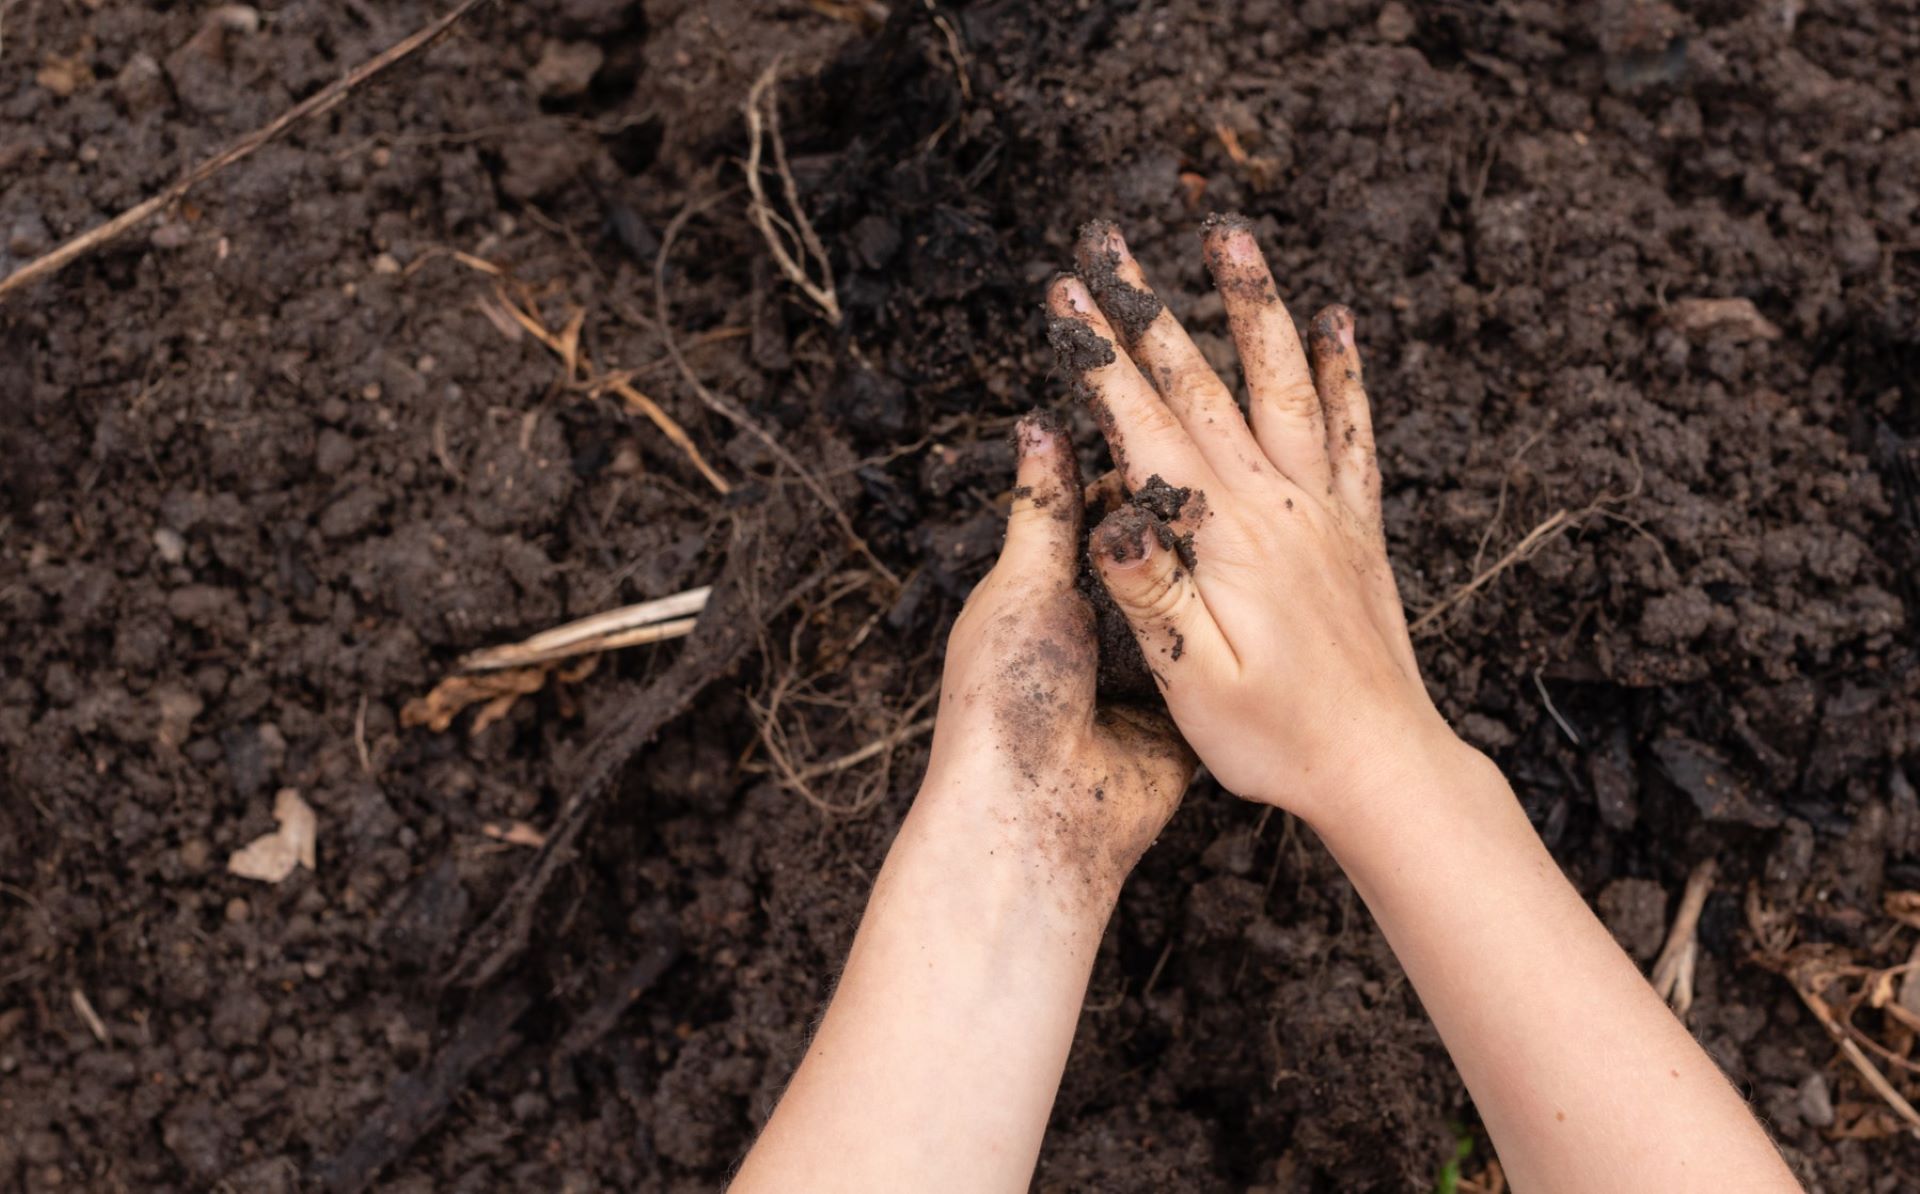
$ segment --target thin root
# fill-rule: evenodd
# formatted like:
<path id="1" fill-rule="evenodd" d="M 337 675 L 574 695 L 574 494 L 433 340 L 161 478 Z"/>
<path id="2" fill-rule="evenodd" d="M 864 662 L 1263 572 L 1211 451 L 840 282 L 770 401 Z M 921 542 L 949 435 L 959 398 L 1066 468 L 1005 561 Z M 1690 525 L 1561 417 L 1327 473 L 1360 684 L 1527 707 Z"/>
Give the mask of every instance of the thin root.
<path id="1" fill-rule="evenodd" d="M 749 147 L 745 173 L 750 194 L 749 217 L 763 237 L 780 272 L 820 309 L 831 325 L 838 326 L 842 318 L 830 260 L 800 202 L 798 188 L 791 171 L 780 132 L 776 88 L 781 60 L 778 56 L 750 87 L 744 109 L 748 130 Z M 789 213 L 786 217 L 775 211 L 767 196 L 763 176 L 763 147 L 770 142 L 773 162 Z"/>

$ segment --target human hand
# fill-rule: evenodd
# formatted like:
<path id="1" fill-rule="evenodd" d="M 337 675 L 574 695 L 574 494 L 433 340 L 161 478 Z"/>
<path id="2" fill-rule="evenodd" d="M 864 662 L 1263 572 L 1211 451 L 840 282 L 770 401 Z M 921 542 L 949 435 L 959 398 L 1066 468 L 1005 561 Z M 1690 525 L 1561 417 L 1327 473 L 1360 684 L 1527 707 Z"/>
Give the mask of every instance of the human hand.
<path id="1" fill-rule="evenodd" d="M 1005 544 L 997 564 L 971 593 L 949 636 L 940 707 L 922 802 L 962 803 L 989 823 L 1000 848 L 1032 854 L 1044 879 L 1077 905 L 1088 895 L 1107 902 L 1170 818 L 1194 769 L 1194 759 L 1165 715 L 1136 705 L 1096 702 L 1097 653 L 1092 610 L 1076 586 L 1084 512 L 1078 466 L 1062 421 L 1038 412 L 1023 419 L 1016 430 L 1017 480 Z"/>
<path id="2" fill-rule="evenodd" d="M 1251 424 L 1180 325 L 1158 302 L 1115 226 L 1098 221 L 1081 231 L 1077 275 L 1059 278 L 1049 290 L 1050 336 L 1093 409 L 1128 488 L 1137 492 L 1155 476 L 1194 492 L 1170 527 L 1139 507 L 1123 507 L 1100 523 L 1089 545 L 1100 577 L 1133 628 L 1177 726 L 1220 783 L 1243 797 L 1284 807 L 1316 825 L 1338 816 L 1343 803 L 1399 789 L 1413 765 L 1467 750 L 1441 720 L 1421 681 L 1384 543 L 1374 439 L 1350 310 L 1332 305 L 1313 319 L 1305 352 L 1247 223 L 1230 218 L 1209 221 L 1203 250 L 1227 314 L 1249 391 Z"/>

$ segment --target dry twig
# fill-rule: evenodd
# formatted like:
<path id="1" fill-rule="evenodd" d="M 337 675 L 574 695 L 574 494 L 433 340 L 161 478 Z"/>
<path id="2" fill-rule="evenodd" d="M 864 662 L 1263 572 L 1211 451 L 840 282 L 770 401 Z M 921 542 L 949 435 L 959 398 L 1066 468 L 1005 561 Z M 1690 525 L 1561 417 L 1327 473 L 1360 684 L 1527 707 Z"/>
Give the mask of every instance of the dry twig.
<path id="1" fill-rule="evenodd" d="M 631 385 L 632 373 L 614 369 L 596 374 L 590 359 L 580 349 L 579 340 L 585 317 L 584 308 L 572 307 L 565 327 L 555 334 L 534 314 L 531 300 L 516 302 L 508 290 L 504 271 L 497 265 L 463 253 L 454 253 L 456 261 L 500 279 L 490 303 L 481 309 L 504 334 L 513 334 L 507 329 L 518 328 L 535 337 L 561 360 L 567 385 L 596 396 L 609 390 L 619 396 L 630 411 L 645 416 L 673 443 L 711 486 L 723 496 L 731 493 L 731 485 L 709 464 L 683 427 L 652 399 Z"/>
<path id="2" fill-rule="evenodd" d="M 106 222 L 70 239 L 0 280 L 0 299 L 56 273 L 79 258 L 130 231 L 181 198 L 195 186 L 246 157 L 305 119 L 332 109 L 372 78 L 430 45 L 486 0 L 461 0 L 452 10 L 342 76 L 264 125 L 186 171 L 162 191 Z"/>

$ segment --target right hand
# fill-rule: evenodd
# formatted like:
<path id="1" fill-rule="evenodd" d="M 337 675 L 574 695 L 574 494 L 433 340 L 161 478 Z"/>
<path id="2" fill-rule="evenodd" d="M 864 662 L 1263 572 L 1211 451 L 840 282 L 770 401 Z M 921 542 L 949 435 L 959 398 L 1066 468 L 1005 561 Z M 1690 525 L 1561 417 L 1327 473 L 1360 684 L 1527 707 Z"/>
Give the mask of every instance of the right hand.
<path id="1" fill-rule="evenodd" d="M 1355 799 L 1375 800 L 1405 789 L 1417 770 L 1469 752 L 1441 719 L 1422 683 L 1384 543 L 1374 439 L 1349 310 L 1333 305 L 1314 317 L 1305 351 L 1249 228 L 1232 219 L 1211 223 L 1204 254 L 1224 303 L 1250 395 L 1251 425 L 1178 322 L 1153 296 L 1140 269 L 1112 224 L 1092 223 L 1080 235 L 1077 276 L 1061 277 L 1048 291 L 1054 338 L 1092 405 L 1127 487 L 1137 492 L 1154 476 L 1194 491 L 1166 535 L 1145 512 L 1128 507 L 1107 516 L 1090 539 L 1094 566 L 1133 629 L 1179 730 L 1221 784 L 1243 797 L 1283 807 L 1319 827 Z M 1193 567 L 1182 566 L 1176 536 L 1192 534 Z"/>

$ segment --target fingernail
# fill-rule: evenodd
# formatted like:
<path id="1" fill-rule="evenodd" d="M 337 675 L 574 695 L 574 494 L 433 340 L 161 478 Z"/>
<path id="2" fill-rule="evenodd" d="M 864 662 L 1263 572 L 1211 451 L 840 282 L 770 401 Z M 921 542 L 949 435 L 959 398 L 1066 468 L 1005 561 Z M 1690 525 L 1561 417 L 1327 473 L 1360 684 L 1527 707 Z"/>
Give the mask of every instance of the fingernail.
<path id="1" fill-rule="evenodd" d="M 1105 218 L 1096 218 L 1083 223 L 1076 233 L 1076 239 L 1081 249 L 1092 248 L 1107 250 L 1124 251 L 1124 243 L 1121 239 L 1115 222 Z"/>
<path id="2" fill-rule="evenodd" d="M 1022 457 L 1050 453 L 1058 443 L 1058 417 L 1042 411 L 1034 411 L 1021 418 L 1016 426 L 1016 445 L 1019 453 Z"/>
<path id="3" fill-rule="evenodd" d="M 1068 301 L 1068 309 L 1077 315 L 1092 315 L 1092 295 L 1087 293 L 1087 284 L 1076 278 L 1070 277 L 1060 283 L 1060 296 Z"/>
<path id="4" fill-rule="evenodd" d="M 1316 351 L 1324 351 L 1329 347 L 1337 347 L 1342 353 L 1351 353 L 1354 348 L 1353 318 L 1350 311 L 1342 305 L 1334 305 L 1325 309 L 1315 316 L 1309 330 L 1311 345 Z"/>
<path id="5" fill-rule="evenodd" d="M 1122 571 L 1140 567 L 1149 561 L 1157 545 L 1151 516 L 1136 506 L 1124 506 L 1103 520 L 1094 532 L 1092 547 L 1106 559 L 1109 568 Z"/>
<path id="6" fill-rule="evenodd" d="M 1210 242 L 1224 241 L 1232 237 L 1234 233 L 1244 234 L 1246 239 L 1251 240 L 1253 231 L 1252 222 L 1245 216 L 1236 212 L 1225 213 L 1216 211 L 1209 214 L 1204 221 L 1202 227 L 1202 238 Z"/>

